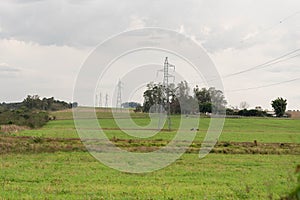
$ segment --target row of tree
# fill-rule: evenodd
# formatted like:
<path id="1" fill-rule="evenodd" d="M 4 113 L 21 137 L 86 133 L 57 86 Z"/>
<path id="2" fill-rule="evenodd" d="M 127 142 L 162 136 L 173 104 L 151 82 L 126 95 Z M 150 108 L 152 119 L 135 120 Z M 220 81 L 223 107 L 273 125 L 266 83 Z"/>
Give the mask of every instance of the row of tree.
<path id="1" fill-rule="evenodd" d="M 40 97 L 36 95 L 31 96 L 29 94 L 22 102 L 14 103 L 0 103 L 0 125 L 12 124 L 34 128 L 40 127 L 47 123 L 50 117 L 49 116 L 48 111 L 54 111 L 68 109 L 73 107 L 77 107 L 77 103 L 68 103 L 63 101 L 55 100 L 53 97 L 40 99 Z"/>
<path id="2" fill-rule="evenodd" d="M 223 92 L 213 87 L 208 88 L 200 88 L 197 86 L 192 89 L 193 93 L 191 94 L 189 85 L 186 81 L 182 81 L 175 86 L 175 84 L 170 84 L 169 87 L 166 87 L 160 83 L 154 83 L 152 82 L 147 85 L 147 88 L 143 94 L 144 100 L 143 106 L 131 103 L 132 106 L 136 105 L 137 110 L 141 110 L 144 112 L 161 112 L 160 108 L 161 109 L 167 110 L 167 102 L 170 106 L 170 110 L 171 114 L 181 114 L 198 113 L 196 112 L 205 113 L 220 113 L 229 115 L 250 116 L 257 116 L 259 117 L 272 116 L 272 115 L 263 110 L 253 109 L 247 110 L 247 105 L 246 101 L 241 103 L 243 108 L 242 110 L 238 110 L 226 108 L 227 101 L 225 99 Z M 287 100 L 282 98 L 278 98 L 272 101 L 271 104 L 274 110 L 277 117 L 281 117 L 284 116 L 287 104 Z M 126 106 L 130 105 L 128 103 L 127 102 Z"/>
<path id="3" fill-rule="evenodd" d="M 260 117 L 270 117 L 273 115 L 266 113 L 268 112 L 260 110 L 254 109 L 249 109 L 249 110 L 245 108 L 241 110 L 237 110 L 239 111 L 233 109 L 227 108 L 226 111 L 226 115 L 231 115 L 244 116 L 251 117 L 249 116 L 255 117 L 253 116 Z"/>
<path id="4" fill-rule="evenodd" d="M 186 81 L 182 81 L 175 86 L 175 84 L 170 84 L 168 88 L 159 83 L 149 83 L 146 90 L 143 95 L 144 99 L 143 108 L 142 106 L 143 112 L 158 112 L 160 108 L 167 109 L 167 103 L 171 104 L 170 105 L 170 110 L 171 114 L 185 114 L 201 112 L 206 113 L 206 112 L 211 113 L 225 113 L 225 107 L 227 103 L 223 94 L 223 92 L 212 87 L 208 89 L 204 88 L 200 89 L 197 85 L 193 90 L 193 95 L 190 94 L 190 90 L 191 90 Z"/>
<path id="5" fill-rule="evenodd" d="M 8 125 L 12 124 L 22 126 L 26 126 L 32 128 L 36 128 L 41 127 L 46 124 L 49 120 L 49 116 L 47 112 L 43 111 L 35 111 L 27 109 L 22 108 L 14 110 L 10 110 L 4 109 L 4 111 L 3 108 L 0 111 L 0 125 Z"/>

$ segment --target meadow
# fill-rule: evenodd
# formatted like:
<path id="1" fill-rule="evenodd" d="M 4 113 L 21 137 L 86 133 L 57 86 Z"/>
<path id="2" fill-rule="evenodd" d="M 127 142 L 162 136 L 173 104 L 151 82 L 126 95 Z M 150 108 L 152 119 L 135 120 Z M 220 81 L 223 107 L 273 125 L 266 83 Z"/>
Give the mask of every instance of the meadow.
<path id="1" fill-rule="evenodd" d="M 238 155 L 211 154 L 203 159 L 199 159 L 196 154 L 187 154 L 165 169 L 146 174 L 129 174 L 116 171 L 103 165 L 85 152 L 57 152 L 55 153 L 21 154 L 12 154 L 2 155 L 1 174 L 1 184 L 0 193 L 2 199 L 277 199 L 283 196 L 295 186 L 295 179 L 292 175 L 296 166 L 299 162 L 299 158 L 295 155 Z"/>
<path id="2" fill-rule="evenodd" d="M 281 199 L 296 187 L 297 183 L 295 172 L 296 166 L 300 164 L 300 120 L 266 118 L 250 118 L 226 119 L 220 139 L 213 152 L 201 160 L 197 154 L 210 122 L 210 118 L 201 118 L 196 137 L 191 150 L 169 166 L 163 169 L 149 173 L 141 174 L 131 174 L 117 171 L 102 164 L 87 152 L 78 137 L 70 111 L 50 113 L 57 118 L 39 129 L 23 130 L 16 133 L 2 133 L 0 137 L 1 166 L 0 181 L 0 199 Z M 119 130 L 110 113 L 102 111 L 97 112 L 98 120 L 106 135 L 119 146 L 132 150 L 132 146 L 140 146 L 159 147 L 168 143 L 176 133 L 179 122 L 179 116 L 171 116 L 174 130 L 170 132 L 165 130 L 150 138 L 144 139 L 136 139 Z M 150 121 L 147 115 L 142 113 L 131 114 L 137 124 L 144 125 Z M 133 151 L 139 151 L 139 147 L 134 149 Z M 254 145 L 255 139 L 259 145 Z"/>

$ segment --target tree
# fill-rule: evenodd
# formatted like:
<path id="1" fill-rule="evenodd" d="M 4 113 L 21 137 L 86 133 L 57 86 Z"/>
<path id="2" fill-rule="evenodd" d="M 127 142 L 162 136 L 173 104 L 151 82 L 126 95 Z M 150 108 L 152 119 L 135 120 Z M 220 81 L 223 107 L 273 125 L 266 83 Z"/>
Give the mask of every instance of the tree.
<path id="1" fill-rule="evenodd" d="M 225 106 L 227 103 L 224 96 L 222 91 L 220 90 L 215 89 L 214 87 L 210 87 L 209 89 L 204 88 L 200 89 L 199 88 L 197 85 L 195 89 L 194 87 L 194 94 L 196 99 L 197 99 L 199 106 L 199 111 L 204 113 L 207 112 L 212 113 L 213 111 L 217 112 L 224 111 L 225 114 Z"/>
<path id="2" fill-rule="evenodd" d="M 243 101 L 240 103 L 240 107 L 239 105 L 240 109 L 244 110 L 242 109 L 248 109 L 249 108 L 249 104 L 245 101 Z"/>
<path id="3" fill-rule="evenodd" d="M 191 96 L 190 95 L 190 88 L 188 85 L 187 81 L 181 81 L 181 82 L 177 84 L 177 88 L 175 89 L 173 93 L 176 94 L 172 97 L 171 104 L 171 109 L 172 113 L 179 114 L 187 114 L 195 112 L 197 112 L 197 101 Z"/>
<path id="4" fill-rule="evenodd" d="M 143 112 L 158 112 L 159 106 L 159 105 L 163 105 L 164 101 L 165 103 L 166 98 L 164 94 L 164 89 L 162 84 L 158 84 L 150 83 L 148 84 L 147 85 L 147 90 L 145 91 L 143 95 L 144 99 L 143 108 Z M 155 110 L 152 110 L 153 109 Z"/>
<path id="5" fill-rule="evenodd" d="M 274 110 L 277 117 L 282 117 L 284 115 L 286 108 L 287 104 L 287 100 L 282 98 L 283 97 L 278 97 L 277 99 L 273 100 L 271 104 Z"/>
<path id="6" fill-rule="evenodd" d="M 147 89 L 144 94 L 143 112 L 160 112 L 162 108 L 167 111 L 167 96 L 169 96 L 170 110 L 172 114 L 186 114 L 191 113 L 197 111 L 197 103 L 193 97 L 189 95 L 190 89 L 186 81 L 181 81 L 183 82 L 178 83 L 177 88 L 174 83 L 169 84 L 168 88 L 166 88 L 161 84 L 150 83 L 147 85 Z M 166 94 L 169 92 L 169 95 Z"/>

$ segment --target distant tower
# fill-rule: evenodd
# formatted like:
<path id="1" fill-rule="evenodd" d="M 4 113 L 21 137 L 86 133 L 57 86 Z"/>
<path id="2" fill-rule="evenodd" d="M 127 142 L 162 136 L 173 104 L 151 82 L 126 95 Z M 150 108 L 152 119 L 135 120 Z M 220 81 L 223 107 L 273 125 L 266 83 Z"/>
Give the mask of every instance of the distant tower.
<path id="1" fill-rule="evenodd" d="M 117 93 L 117 97 L 116 108 L 121 108 L 122 106 L 122 98 L 121 94 L 122 88 L 122 82 L 119 80 L 117 87 L 119 87 L 116 89 L 118 89 Z"/>
<path id="2" fill-rule="evenodd" d="M 98 105 L 98 95 L 96 93 L 94 106 L 97 107 Z"/>
<path id="3" fill-rule="evenodd" d="M 100 91 L 99 98 L 99 107 L 102 107 L 102 95 Z"/>
<path id="4" fill-rule="evenodd" d="M 105 99 L 105 106 L 107 109 L 108 105 L 108 94 L 106 94 Z"/>

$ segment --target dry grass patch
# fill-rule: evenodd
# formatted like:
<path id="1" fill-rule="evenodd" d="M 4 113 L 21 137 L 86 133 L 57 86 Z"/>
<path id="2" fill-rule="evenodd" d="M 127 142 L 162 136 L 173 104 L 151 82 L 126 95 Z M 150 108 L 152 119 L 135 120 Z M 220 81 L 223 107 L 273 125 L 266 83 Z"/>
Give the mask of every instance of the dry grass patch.
<path id="1" fill-rule="evenodd" d="M 6 133 L 16 133 L 23 130 L 27 130 L 31 128 L 25 126 L 11 125 L 1 125 L 0 127 L 0 131 Z"/>

